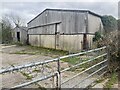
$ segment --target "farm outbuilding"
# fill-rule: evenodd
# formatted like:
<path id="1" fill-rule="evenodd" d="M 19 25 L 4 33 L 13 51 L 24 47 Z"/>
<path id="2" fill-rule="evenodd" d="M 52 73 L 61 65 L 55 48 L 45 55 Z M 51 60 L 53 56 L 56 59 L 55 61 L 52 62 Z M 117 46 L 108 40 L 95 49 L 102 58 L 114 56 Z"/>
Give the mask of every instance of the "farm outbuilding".
<path id="1" fill-rule="evenodd" d="M 27 27 L 20 26 L 16 26 L 13 30 L 13 38 L 14 42 L 19 42 L 23 44 L 26 44 L 27 40 L 27 32 L 28 34 L 27 29 L 28 31 Z"/>
<path id="2" fill-rule="evenodd" d="M 102 32 L 103 28 L 103 25 L 101 20 L 101 16 L 92 12 L 88 10 L 72 10 L 54 9 L 46 9 L 38 15 L 29 22 L 28 23 L 28 27 L 29 43 L 34 46 L 38 46 L 43 47 L 57 49 L 70 51 L 75 52 L 83 49 L 87 49 L 91 47 L 92 43 L 92 39 L 96 31 L 98 31 Z"/>

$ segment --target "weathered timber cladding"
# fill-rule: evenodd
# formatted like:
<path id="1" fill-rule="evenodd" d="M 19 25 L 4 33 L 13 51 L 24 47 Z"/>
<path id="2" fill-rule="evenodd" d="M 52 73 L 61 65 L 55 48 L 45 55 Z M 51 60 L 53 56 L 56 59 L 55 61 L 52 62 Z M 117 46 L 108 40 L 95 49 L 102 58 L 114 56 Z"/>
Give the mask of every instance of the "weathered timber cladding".
<path id="1" fill-rule="evenodd" d="M 94 33 L 99 30 L 99 31 L 103 32 L 100 30 L 104 30 L 102 29 L 103 27 L 102 23 L 101 18 L 99 18 L 93 15 L 89 14 L 88 15 L 88 32 L 90 33 Z"/>
<path id="2" fill-rule="evenodd" d="M 35 35 L 40 34 L 55 34 L 55 24 L 50 25 L 46 26 L 30 29 L 29 31 L 29 34 L 37 34 Z"/>
<path id="3" fill-rule="evenodd" d="M 100 16 L 94 13 L 89 11 L 71 10 L 66 10 L 50 9 L 46 9 L 40 14 L 29 22 L 28 21 L 28 26 L 29 32 L 28 30 L 29 38 L 29 42 L 31 45 L 44 47 L 49 48 L 51 48 L 65 50 L 72 52 L 75 52 L 80 50 L 83 49 L 84 42 L 83 41 L 83 37 L 86 33 L 87 35 L 87 40 L 89 49 L 92 45 L 92 40 L 95 32 L 98 31 L 102 31 L 103 27 Z"/>
<path id="4" fill-rule="evenodd" d="M 61 22 L 60 25 L 61 23 L 61 27 L 58 28 L 60 28 L 59 31 L 60 33 L 65 34 L 80 33 L 85 33 L 85 26 L 86 28 L 85 21 L 85 13 L 75 12 L 69 12 L 61 11 L 63 12 L 59 11 L 50 11 L 52 10 L 48 11 L 50 10 L 43 12 L 41 15 L 28 24 L 28 26 L 29 28 L 42 25 L 48 24 L 50 23 Z M 51 25 L 35 28 L 33 29 L 29 29 L 29 34 L 52 34 L 54 33 L 55 25 L 55 24 Z"/>
<path id="5" fill-rule="evenodd" d="M 20 34 L 20 42 L 24 44 L 26 44 L 27 38 L 27 28 L 19 27 L 15 27 L 12 33 L 13 33 L 13 40 L 16 42 L 18 42 L 17 33 L 18 31 Z"/>

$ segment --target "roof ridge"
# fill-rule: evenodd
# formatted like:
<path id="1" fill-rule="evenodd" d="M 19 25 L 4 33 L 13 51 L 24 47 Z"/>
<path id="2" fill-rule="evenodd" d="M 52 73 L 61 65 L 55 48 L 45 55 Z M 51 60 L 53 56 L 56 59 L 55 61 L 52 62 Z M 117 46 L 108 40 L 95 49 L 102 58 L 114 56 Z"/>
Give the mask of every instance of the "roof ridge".
<path id="1" fill-rule="evenodd" d="M 76 10 L 70 9 L 57 9 L 47 8 L 44 10 L 31 20 L 27 23 L 29 23 L 39 16 L 44 12 L 48 10 L 61 11 L 72 11 L 83 12 L 87 12 L 96 16 L 100 17 L 102 16 L 91 11 L 86 9 L 87 10 L 80 9 L 82 10 L 74 9 Z"/>

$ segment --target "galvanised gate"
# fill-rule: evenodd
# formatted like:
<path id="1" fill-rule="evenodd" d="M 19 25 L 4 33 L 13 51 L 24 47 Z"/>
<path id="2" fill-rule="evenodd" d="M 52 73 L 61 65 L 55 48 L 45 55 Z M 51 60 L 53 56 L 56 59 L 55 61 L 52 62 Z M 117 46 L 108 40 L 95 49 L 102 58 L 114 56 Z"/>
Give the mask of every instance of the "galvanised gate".
<path id="1" fill-rule="evenodd" d="M 49 60 L 47 60 L 43 62 L 39 62 L 31 63 L 23 65 L 17 66 L 12 66 L 8 68 L 1 69 L 0 72 L 1 75 L 21 73 L 23 75 L 27 78 L 27 80 L 23 82 L 21 82 L 17 85 L 14 85 L 9 88 L 14 89 L 25 88 L 33 87 L 35 87 L 30 85 L 34 85 L 33 84 L 40 88 L 85 88 L 92 84 L 94 82 L 100 77 L 106 73 L 108 68 L 108 54 L 107 47 L 105 46 L 103 47 L 94 49 L 78 53 L 74 54 L 72 54 Z M 70 64 L 69 66 L 65 65 L 68 67 L 63 68 L 62 63 L 67 60 L 69 63 L 69 60 L 75 60 L 78 59 L 78 62 L 74 64 Z M 66 73 L 68 76 L 65 77 Z M 70 74 L 74 72 L 74 74 Z M 5 88 L 7 87 L 3 87 L 1 88 Z M 47 85 L 46 83 L 47 81 Z M 12 78 L 11 79 L 12 81 Z"/>

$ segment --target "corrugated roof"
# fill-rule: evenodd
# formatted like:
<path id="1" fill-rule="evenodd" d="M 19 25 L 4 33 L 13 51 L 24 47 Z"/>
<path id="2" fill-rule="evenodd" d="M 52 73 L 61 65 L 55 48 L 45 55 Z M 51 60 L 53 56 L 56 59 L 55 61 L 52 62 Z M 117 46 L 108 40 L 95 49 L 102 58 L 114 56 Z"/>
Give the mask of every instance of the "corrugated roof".
<path id="1" fill-rule="evenodd" d="M 46 9 L 43 11 L 34 18 L 28 22 L 28 24 L 32 21 L 39 16 L 44 12 L 48 10 L 55 11 L 62 11 L 75 12 L 87 12 L 93 15 L 97 16 L 101 18 L 101 15 L 95 13 L 89 10 L 76 10 L 64 9 Z"/>

